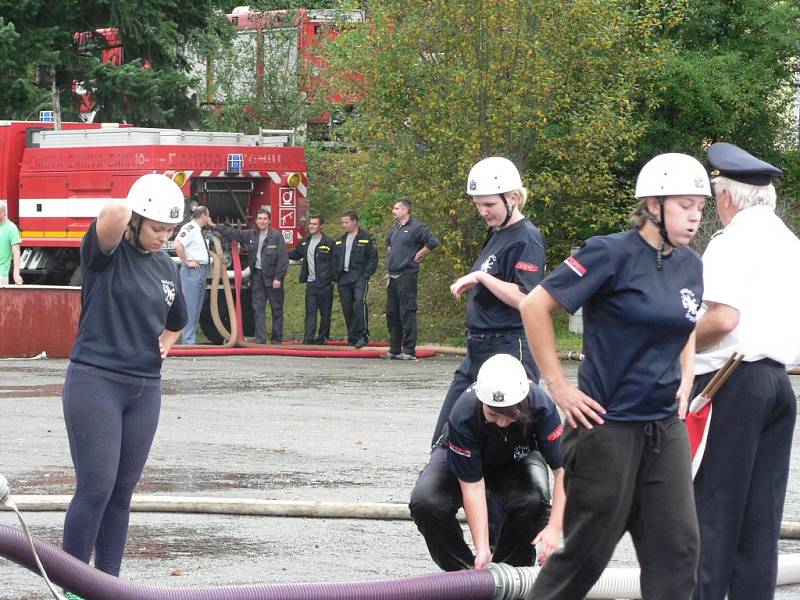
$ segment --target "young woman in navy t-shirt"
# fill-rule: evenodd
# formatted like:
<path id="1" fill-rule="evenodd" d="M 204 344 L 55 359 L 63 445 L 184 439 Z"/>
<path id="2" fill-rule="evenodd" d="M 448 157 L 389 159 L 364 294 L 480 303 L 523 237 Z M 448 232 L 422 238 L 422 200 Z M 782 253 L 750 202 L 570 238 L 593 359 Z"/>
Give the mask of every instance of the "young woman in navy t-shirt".
<path id="1" fill-rule="evenodd" d="M 548 560 L 538 577 L 531 595 L 540 600 L 583 598 L 602 573 L 623 533 L 629 530 L 640 561 L 643 598 L 670 600 L 687 600 L 692 597 L 698 555 L 698 530 L 693 498 L 688 437 L 684 423 L 693 376 L 694 331 L 703 291 L 701 258 L 687 246 L 697 232 L 710 187 L 705 170 L 696 159 L 683 154 L 663 154 L 646 163 L 639 175 L 635 193 L 640 202 L 632 219 L 631 231 L 590 239 L 522 302 L 520 308 L 531 347 L 553 398 L 569 422 L 562 444 L 567 499 L 564 518 L 565 546 Z M 580 366 L 577 386 L 567 381 L 556 356 L 550 312 L 563 307 L 571 312 L 584 307 L 584 361 Z"/>
<path id="2" fill-rule="evenodd" d="M 473 166 L 468 176 L 467 193 L 472 199 L 478 212 L 491 230 L 491 235 L 469 273 L 461 277 L 451 285 L 451 291 L 456 298 L 468 294 L 466 319 L 467 337 L 467 355 L 457 369 L 439 414 L 432 439 L 433 448 L 439 442 L 443 428 L 456 401 L 466 388 L 473 383 L 483 362 L 497 353 L 509 353 L 522 362 L 530 379 L 537 383 L 539 379 L 539 372 L 527 344 L 518 307 L 519 303 L 541 280 L 545 266 L 546 245 L 542 234 L 522 213 L 527 197 L 517 167 L 509 160 L 502 157 L 490 157 L 480 161 Z"/>
<path id="3" fill-rule="evenodd" d="M 183 218 L 184 195 L 178 186 L 164 175 L 148 174 L 138 179 L 131 188 L 126 201 L 106 203 L 84 237 L 81 248 L 82 306 L 79 329 L 70 357 L 62 397 L 70 450 L 76 474 L 76 490 L 65 517 L 63 545 L 67 552 L 87 563 L 95 550 L 95 567 L 117 577 L 126 541 L 131 497 L 144 467 L 157 426 L 161 399 L 160 376 L 161 364 L 186 323 L 186 311 L 176 266 L 162 248 Z"/>

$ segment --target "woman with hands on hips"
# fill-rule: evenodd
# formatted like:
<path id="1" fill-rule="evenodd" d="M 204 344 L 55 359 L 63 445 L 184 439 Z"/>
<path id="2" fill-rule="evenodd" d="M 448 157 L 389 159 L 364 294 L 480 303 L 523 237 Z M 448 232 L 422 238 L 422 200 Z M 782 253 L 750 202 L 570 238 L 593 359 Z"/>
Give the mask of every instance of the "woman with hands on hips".
<path id="1" fill-rule="evenodd" d="M 602 573 L 623 533 L 630 531 L 640 564 L 643 598 L 670 600 L 688 600 L 692 595 L 699 549 L 698 530 L 692 490 L 690 448 L 684 423 L 692 382 L 697 312 L 703 295 L 702 266 L 699 255 L 687 246 L 699 229 L 704 205 L 711 194 L 707 175 L 701 163 L 687 155 L 670 153 L 654 157 L 639 172 L 635 195 L 639 202 L 631 218 L 632 228 L 626 232 L 591 238 L 519 305 L 528 339 L 551 395 L 568 420 L 562 444 L 567 499 L 564 518 L 565 546 L 545 564 L 531 592 L 538 600 L 583 598 Z M 556 355 L 551 313 L 562 307 L 572 313 L 583 306 L 585 360 L 580 364 L 577 387 L 566 379 Z"/>

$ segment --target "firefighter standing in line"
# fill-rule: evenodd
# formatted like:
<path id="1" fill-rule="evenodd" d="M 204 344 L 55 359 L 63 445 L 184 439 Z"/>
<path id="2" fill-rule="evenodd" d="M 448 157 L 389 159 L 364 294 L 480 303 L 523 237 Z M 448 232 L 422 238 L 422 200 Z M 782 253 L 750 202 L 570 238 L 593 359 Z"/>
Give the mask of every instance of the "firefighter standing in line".
<path id="1" fill-rule="evenodd" d="M 388 359 L 411 360 L 416 359 L 417 325 L 417 292 L 419 272 L 419 265 L 423 257 L 439 245 L 439 240 L 425 224 L 411 216 L 411 200 L 401 197 L 393 206 L 392 213 L 396 221 L 385 238 L 388 249 L 387 264 L 388 273 L 386 315 L 387 325 L 390 335 L 390 349 L 384 356 Z"/>
<path id="2" fill-rule="evenodd" d="M 502 157 L 492 157 L 481 160 L 473 166 L 468 176 L 467 191 L 482 218 L 490 228 L 491 235 L 469 273 L 452 284 L 450 289 L 456 298 L 468 291 L 466 322 L 467 332 L 467 355 L 457 369 L 440 411 L 431 442 L 432 448 L 438 445 L 445 424 L 454 404 L 467 387 L 473 383 L 483 362 L 497 353 L 509 353 L 523 363 L 530 380 L 538 384 L 539 372 L 528 347 L 518 306 L 520 301 L 538 284 L 544 272 L 546 249 L 544 238 L 539 231 L 522 213 L 527 197 L 517 167 L 509 160 Z"/>
<path id="3" fill-rule="evenodd" d="M 715 143 L 708 150 L 708 162 L 720 175 L 712 179 L 717 211 L 724 228 L 710 242 L 703 256 L 706 311 L 698 321 L 695 394 L 699 392 L 733 352 L 744 353 L 745 359 L 714 397 L 705 452 L 694 482 L 695 498 L 700 529 L 701 551 L 695 600 L 766 600 L 774 597 L 777 573 L 778 545 L 796 414 L 796 400 L 785 366 L 800 361 L 800 242 L 775 213 L 776 193 L 771 181 L 782 172 L 730 143 Z"/>
<path id="4" fill-rule="evenodd" d="M 336 262 L 335 271 L 340 301 L 347 328 L 348 343 L 358 348 L 366 346 L 369 340 L 367 295 L 368 291 L 368 283 L 377 268 L 378 262 L 378 254 L 374 238 L 367 232 L 359 227 L 358 216 L 354 210 L 344 212 L 340 220 L 345 232 L 335 243 Z"/>
<path id="5" fill-rule="evenodd" d="M 191 220 L 180 229 L 175 241 L 175 251 L 181 261 L 180 269 L 181 287 L 184 295 L 188 317 L 187 324 L 182 333 L 182 344 L 196 344 L 196 333 L 206 289 L 207 271 L 210 260 L 207 244 L 201 229 L 209 223 L 209 212 L 207 207 L 201 206 L 194 209 Z"/>
<path id="6" fill-rule="evenodd" d="M 702 264 L 696 252 L 687 246 L 698 230 L 710 188 L 705 169 L 695 158 L 681 154 L 662 154 L 649 161 L 639 173 L 635 196 L 640 200 L 627 232 L 591 238 L 519 305 L 529 340 L 550 393 L 569 421 L 561 445 L 565 469 L 566 503 L 564 518 L 564 548 L 554 553 L 541 571 L 530 594 L 538 600 L 571 600 L 583 598 L 601 575 L 624 531 L 630 531 L 641 567 L 642 596 L 650 600 L 689 600 L 693 592 L 699 549 L 699 538 L 692 490 L 690 449 L 685 419 L 693 376 L 694 332 L 703 291 Z M 577 386 L 566 379 L 555 350 L 551 313 L 564 306 L 570 313 L 584 307 L 584 360 L 579 369 Z"/>
<path id="7" fill-rule="evenodd" d="M 306 284 L 305 299 L 305 315 L 303 344 L 325 344 L 329 339 L 333 298 L 334 252 L 334 240 L 324 234 L 324 218 L 320 215 L 312 215 L 308 221 L 308 235 L 293 249 L 289 252 L 289 259 L 302 261 L 299 281 Z M 317 334 L 317 313 L 319 313 L 319 330 Z"/>
<path id="8" fill-rule="evenodd" d="M 281 233 L 270 227 L 271 217 L 269 210 L 262 209 L 256 214 L 255 229 L 241 230 L 223 224 L 215 225 L 209 216 L 208 225 L 228 239 L 235 240 L 247 247 L 250 272 L 251 290 L 255 324 L 255 343 L 266 344 L 266 305 L 269 300 L 272 317 L 271 344 L 281 344 L 283 337 L 283 318 L 284 292 L 283 282 L 288 268 L 288 252 Z"/>
<path id="9" fill-rule="evenodd" d="M 560 543 L 564 501 L 563 471 L 559 443 L 563 428 L 556 407 L 544 391 L 529 381 L 523 365 L 509 354 L 496 354 L 483 363 L 474 385 L 469 387 L 456 402 L 446 425 L 442 444 L 434 449 L 412 492 L 409 506 L 412 517 L 424 537 L 433 560 L 445 571 L 484 567 L 491 562 L 503 562 L 515 566 L 531 566 L 536 558 L 535 544 L 541 543 L 538 564 L 543 564 Z M 493 554 L 490 547 L 487 490 L 491 492 L 506 514 Z M 462 529 L 456 518 L 456 512 L 462 505 L 465 511 L 475 547 L 474 555 L 465 543 Z M 548 464 L 555 474 L 553 507 L 551 513 Z"/>
<path id="10" fill-rule="evenodd" d="M 76 478 L 76 490 L 65 516 L 63 546 L 66 552 L 87 563 L 95 551 L 95 568 L 118 577 L 128 529 L 130 500 L 143 469 L 158 425 L 161 397 L 161 364 L 186 323 L 186 311 L 176 266 L 162 248 L 183 218 L 184 197 L 179 187 L 167 177 L 153 173 L 137 179 L 124 202 L 107 202 L 83 238 L 80 252 L 82 274 L 82 307 L 79 330 L 71 352 L 62 396 L 65 422 Z"/>

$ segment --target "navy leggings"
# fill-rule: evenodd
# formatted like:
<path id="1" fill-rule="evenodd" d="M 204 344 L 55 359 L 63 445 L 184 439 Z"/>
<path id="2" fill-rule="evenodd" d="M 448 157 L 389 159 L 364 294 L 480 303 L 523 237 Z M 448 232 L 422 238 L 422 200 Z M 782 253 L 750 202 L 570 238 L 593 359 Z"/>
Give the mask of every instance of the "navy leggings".
<path id="1" fill-rule="evenodd" d="M 65 516 L 63 550 L 88 564 L 93 548 L 95 552 L 95 568 L 118 577 L 127 535 L 131 497 L 143 470 L 157 428 L 161 399 L 161 380 L 129 376 L 71 361 L 67 371 L 62 397 L 65 421 L 76 478 L 76 490 Z"/>

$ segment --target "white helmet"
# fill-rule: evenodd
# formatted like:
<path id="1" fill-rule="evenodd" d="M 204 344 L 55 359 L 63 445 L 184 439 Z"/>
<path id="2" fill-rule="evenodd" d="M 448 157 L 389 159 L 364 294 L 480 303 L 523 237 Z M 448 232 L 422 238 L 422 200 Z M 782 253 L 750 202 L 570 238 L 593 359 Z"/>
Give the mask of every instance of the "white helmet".
<path id="1" fill-rule="evenodd" d="M 530 385 L 525 368 L 519 360 L 508 354 L 497 354 L 486 360 L 479 370 L 475 386 L 475 391 L 479 400 L 488 406 L 498 408 L 516 405 L 524 399 L 529 393 Z"/>
<path id="2" fill-rule="evenodd" d="M 500 194 L 523 188 L 519 172 L 513 162 L 503 157 L 489 157 L 480 161 L 473 166 L 468 175 L 467 194 L 473 196 L 483 196 Z"/>
<path id="3" fill-rule="evenodd" d="M 166 175 L 153 173 L 144 175 L 135 181 L 127 194 L 127 205 L 134 213 L 152 220 L 164 223 L 177 224 L 183 220 L 184 206 L 184 197 L 181 188 Z"/>
<path id="4" fill-rule="evenodd" d="M 665 153 L 653 158 L 643 166 L 638 176 L 635 193 L 635 198 L 694 195 L 711 196 L 709 180 L 705 169 L 699 161 L 689 155 L 677 153 Z"/>

